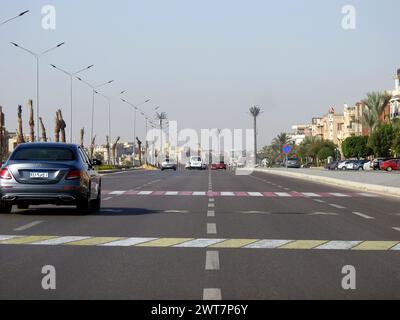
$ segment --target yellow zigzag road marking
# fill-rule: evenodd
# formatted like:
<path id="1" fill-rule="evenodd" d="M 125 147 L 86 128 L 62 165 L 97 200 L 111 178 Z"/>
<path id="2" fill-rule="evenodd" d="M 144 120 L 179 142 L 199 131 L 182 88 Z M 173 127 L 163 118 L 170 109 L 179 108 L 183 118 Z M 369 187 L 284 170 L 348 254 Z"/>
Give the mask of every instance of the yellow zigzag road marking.
<path id="1" fill-rule="evenodd" d="M 326 240 L 298 240 L 289 243 L 278 248 L 287 249 L 312 249 L 329 241 Z"/>
<path id="2" fill-rule="evenodd" d="M 97 245 L 106 243 L 110 242 L 124 239 L 125 238 L 117 237 L 93 237 L 86 239 L 77 241 L 66 243 L 65 244 L 65 245 L 69 245 L 88 246 Z"/>
<path id="3" fill-rule="evenodd" d="M 388 250 L 393 247 L 399 242 L 395 241 L 364 241 L 357 246 L 352 248 L 352 250 Z"/>
<path id="4" fill-rule="evenodd" d="M 259 240 L 257 239 L 230 239 L 210 246 L 210 247 L 215 248 L 240 248 L 255 242 Z"/>

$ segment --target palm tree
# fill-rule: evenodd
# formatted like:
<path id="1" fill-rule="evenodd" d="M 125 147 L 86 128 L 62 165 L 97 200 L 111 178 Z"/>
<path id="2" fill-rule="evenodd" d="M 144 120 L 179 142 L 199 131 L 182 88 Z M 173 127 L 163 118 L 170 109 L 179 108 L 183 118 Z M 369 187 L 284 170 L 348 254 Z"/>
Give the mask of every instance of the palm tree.
<path id="1" fill-rule="evenodd" d="M 381 122 L 381 116 L 385 108 L 389 103 L 391 96 L 388 92 L 384 91 L 385 92 L 371 92 L 367 94 L 367 98 L 361 101 L 365 107 L 363 111 L 362 118 L 362 124 L 367 127 L 370 133 L 371 133 L 376 126 Z"/>
<path id="2" fill-rule="evenodd" d="M 250 113 L 253 118 L 253 122 L 254 138 L 254 165 L 258 164 L 257 163 L 257 118 L 260 114 L 262 111 L 260 107 L 256 105 L 254 106 L 252 106 L 249 110 Z"/>
<path id="3" fill-rule="evenodd" d="M 275 147 L 280 151 L 282 150 L 283 146 L 284 146 L 290 142 L 291 142 L 291 137 L 286 133 L 279 133 L 276 138 L 273 139 L 272 144 Z"/>

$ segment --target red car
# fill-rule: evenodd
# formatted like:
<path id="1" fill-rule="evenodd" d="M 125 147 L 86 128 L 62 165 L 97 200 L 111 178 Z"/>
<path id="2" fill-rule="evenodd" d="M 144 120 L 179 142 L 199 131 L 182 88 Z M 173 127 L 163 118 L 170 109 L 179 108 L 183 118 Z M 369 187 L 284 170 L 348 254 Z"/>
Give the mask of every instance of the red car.
<path id="1" fill-rule="evenodd" d="M 400 170 L 400 160 L 398 159 L 393 159 L 385 161 L 380 164 L 380 169 L 383 170 L 389 171 L 396 170 Z"/>
<path id="2" fill-rule="evenodd" d="M 212 164 L 211 166 L 211 170 L 226 170 L 227 168 L 225 163 L 223 162 L 221 162 L 217 164 Z"/>

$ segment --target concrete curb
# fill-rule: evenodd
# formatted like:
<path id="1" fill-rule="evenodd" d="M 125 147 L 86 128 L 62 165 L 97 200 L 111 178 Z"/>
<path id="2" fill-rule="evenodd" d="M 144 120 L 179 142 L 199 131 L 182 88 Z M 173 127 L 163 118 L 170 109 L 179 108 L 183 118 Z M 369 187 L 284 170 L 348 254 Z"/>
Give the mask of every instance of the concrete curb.
<path id="1" fill-rule="evenodd" d="M 400 188 L 386 186 L 382 185 L 368 184 L 364 183 L 333 178 L 306 174 L 294 172 L 277 170 L 263 169 L 257 168 L 253 170 L 257 172 L 261 172 L 283 176 L 290 177 L 303 180 L 312 181 L 321 183 L 354 189 L 364 191 L 379 193 L 385 195 L 397 196 L 398 198 L 400 195 Z"/>

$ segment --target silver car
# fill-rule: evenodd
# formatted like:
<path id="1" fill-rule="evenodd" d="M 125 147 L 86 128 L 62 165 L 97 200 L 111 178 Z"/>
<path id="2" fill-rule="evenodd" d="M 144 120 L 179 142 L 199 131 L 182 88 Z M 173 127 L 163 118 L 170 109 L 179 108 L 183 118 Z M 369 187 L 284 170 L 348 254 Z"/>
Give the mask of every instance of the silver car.
<path id="1" fill-rule="evenodd" d="M 12 206 L 16 205 L 21 209 L 25 209 L 32 205 L 48 204 L 61 205 L 76 205 L 79 210 L 87 212 L 99 211 L 101 203 L 101 178 L 94 168 L 94 165 L 101 165 L 100 161 L 96 160 L 90 161 L 85 151 L 79 145 L 62 143 L 25 143 L 17 146 L 0 170 L 0 213 L 11 213 Z"/>

